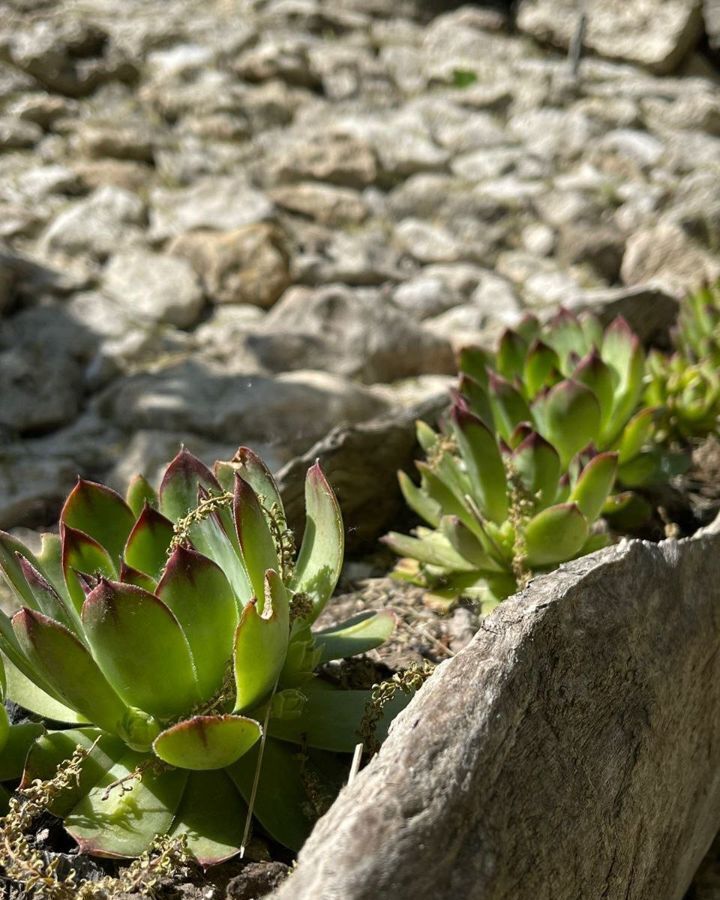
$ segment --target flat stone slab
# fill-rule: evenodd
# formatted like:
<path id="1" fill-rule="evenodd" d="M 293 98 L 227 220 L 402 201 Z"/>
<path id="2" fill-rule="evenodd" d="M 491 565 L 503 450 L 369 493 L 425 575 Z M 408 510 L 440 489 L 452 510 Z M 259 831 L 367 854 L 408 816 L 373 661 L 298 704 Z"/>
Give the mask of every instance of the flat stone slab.
<path id="1" fill-rule="evenodd" d="M 467 900 L 552 900 L 601 897 L 605 900 L 680 900 L 720 826 L 720 534 L 707 533 L 694 539 L 658 544 L 627 541 L 577 561 L 531 583 L 527 589 L 498 607 L 485 621 L 469 646 L 439 668 L 397 720 L 382 750 L 343 792 L 308 840 L 294 873 L 273 896 L 274 900 L 433 900 L 458 897 Z"/>
<path id="2" fill-rule="evenodd" d="M 585 47 L 606 58 L 625 61 L 644 66 L 659 74 L 671 73 L 695 45 L 701 34 L 703 26 L 700 0 L 586 0 L 582 5 L 573 0 L 521 0 L 517 20 L 518 28 L 541 41 L 565 48 L 569 47 L 578 24 L 579 11 L 584 8 L 587 24 L 584 40 Z"/>

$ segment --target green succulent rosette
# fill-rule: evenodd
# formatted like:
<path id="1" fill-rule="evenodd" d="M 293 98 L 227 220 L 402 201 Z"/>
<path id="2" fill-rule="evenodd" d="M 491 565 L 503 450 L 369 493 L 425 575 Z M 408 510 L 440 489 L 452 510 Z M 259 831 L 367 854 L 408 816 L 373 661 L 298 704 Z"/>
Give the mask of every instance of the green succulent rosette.
<path id="1" fill-rule="evenodd" d="M 366 651 L 381 644 L 395 627 L 390 611 L 363 615 L 330 630 L 311 629 L 336 587 L 343 561 L 344 531 L 337 501 L 318 464 L 308 471 L 305 488 L 306 528 L 296 556 L 279 492 L 270 472 L 253 452 L 242 447 L 231 462 L 217 463 L 213 472 L 184 449 L 169 464 L 157 494 L 142 476 L 133 480 L 125 499 L 108 487 L 80 479 L 63 506 L 58 535 L 45 535 L 37 556 L 10 535 L 0 532 L 0 566 L 21 607 L 12 617 L 0 614 L 0 646 L 7 669 L 7 697 L 28 710 L 62 726 L 35 733 L 12 753 L 0 751 L 0 776 L 15 778 L 22 763 L 24 781 L 47 776 L 80 745 L 89 750 L 77 788 L 61 797 L 53 809 L 83 851 L 104 856 L 134 857 L 144 852 L 158 834 L 185 835 L 191 852 L 204 864 L 215 863 L 239 851 L 261 752 L 262 760 L 253 811 L 264 832 L 291 849 L 300 848 L 318 812 L 308 798 L 308 783 L 332 783 L 337 753 L 350 752 L 359 739 L 357 732 L 370 692 L 341 690 L 314 675 L 319 664 Z"/>
<path id="2" fill-rule="evenodd" d="M 531 314 L 503 333 L 493 354 L 480 348 L 467 348 L 460 355 L 460 376 L 449 421 L 439 435 L 421 422 L 417 436 L 427 459 L 418 463 L 419 485 L 400 472 L 400 486 L 407 503 L 426 522 L 411 535 L 389 534 L 384 541 L 402 557 L 395 574 L 450 598 L 462 594 L 481 599 L 486 610 L 522 586 L 531 574 L 547 572 L 559 564 L 602 547 L 610 540 L 603 521 L 637 525 L 648 518 L 652 507 L 635 490 L 664 480 L 687 465 L 687 456 L 660 445 L 656 439 L 660 408 L 643 405 L 646 359 L 639 340 L 621 316 L 604 329 L 595 315 L 560 312 L 543 325 Z"/>
<path id="3" fill-rule="evenodd" d="M 399 473 L 401 489 L 408 505 L 428 524 L 415 529 L 414 535 L 389 534 L 382 540 L 402 557 L 395 576 L 426 587 L 441 596 L 454 597 L 463 594 L 482 601 L 484 613 L 518 589 L 533 574 L 549 571 L 563 562 L 605 546 L 610 540 L 599 519 L 615 480 L 618 464 L 618 452 L 597 453 L 586 461 L 578 454 L 565 467 L 560 453 L 526 421 L 516 425 L 505 440 L 471 409 L 463 395 L 457 395 L 450 415 L 450 434 L 437 434 L 423 422 L 418 423 L 418 438 L 428 458 L 417 463 L 421 481 L 417 485 L 404 473 Z"/>
<path id="4" fill-rule="evenodd" d="M 502 334 L 495 355 L 473 347 L 462 352 L 460 391 L 483 419 L 493 424 L 504 439 L 522 421 L 530 422 L 559 452 L 563 466 L 567 466 L 575 454 L 590 447 L 598 451 L 618 452 L 617 480 L 623 487 L 633 489 L 663 482 L 687 465 L 686 456 L 659 444 L 656 438 L 661 406 L 646 405 L 645 393 L 646 356 L 638 338 L 623 317 L 618 317 L 604 330 L 596 316 L 587 313 L 577 316 L 563 309 L 543 325 L 533 316 L 528 316 L 514 329 L 508 329 Z"/>

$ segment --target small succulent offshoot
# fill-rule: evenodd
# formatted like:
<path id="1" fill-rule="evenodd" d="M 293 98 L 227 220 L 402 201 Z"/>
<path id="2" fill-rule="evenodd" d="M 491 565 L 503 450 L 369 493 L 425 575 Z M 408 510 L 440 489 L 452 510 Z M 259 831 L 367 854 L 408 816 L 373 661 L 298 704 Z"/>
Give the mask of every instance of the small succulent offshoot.
<path id="1" fill-rule="evenodd" d="M 0 613 L 0 647 L 7 667 L 7 696 L 24 708 L 66 727 L 18 734 L 1 721 L 0 777 L 45 780 L 80 747 L 88 750 L 78 783 L 52 806 L 82 851 L 104 856 L 137 857 L 160 835 L 183 837 L 190 852 L 205 865 L 235 855 L 242 843 L 252 794 L 254 815 L 266 833 L 289 848 L 299 849 L 314 821 L 305 786 L 311 777 L 329 780 L 337 771 L 337 752 L 353 752 L 370 691 L 341 691 L 313 674 L 320 664 L 367 651 L 381 644 L 395 627 L 390 611 L 364 614 L 334 628 L 318 631 L 311 628 L 333 593 L 343 563 L 344 531 L 337 500 L 317 463 L 307 474 L 305 489 L 307 522 L 300 550 L 296 555 L 278 489 L 268 469 L 252 451 L 242 447 L 231 462 L 217 462 L 213 472 L 184 449 L 168 466 L 157 494 L 142 476 L 133 480 L 125 499 L 104 485 L 80 480 L 64 503 L 58 535 L 45 535 L 37 556 L 12 536 L 0 532 L 0 567 L 21 604 L 12 618 Z"/>
<path id="2" fill-rule="evenodd" d="M 657 351 L 650 351 L 647 363 L 647 383 L 645 395 L 646 402 L 663 411 L 658 418 L 657 440 L 665 443 L 686 445 L 695 440 L 701 440 L 711 434 L 720 434 L 720 369 L 708 359 L 696 362 L 692 362 L 679 353 L 666 356 Z"/>
<path id="3" fill-rule="evenodd" d="M 720 282 L 713 286 L 706 286 L 691 294 L 683 301 L 674 335 L 677 351 L 669 356 L 653 350 L 648 356 L 646 402 L 662 409 L 663 414 L 659 423 L 659 439 L 668 444 L 675 443 L 686 444 L 713 434 L 720 435 Z"/>
<path id="4" fill-rule="evenodd" d="M 675 340 L 678 349 L 685 357 L 693 362 L 709 361 L 716 368 L 720 368 L 720 280 L 714 284 L 705 286 L 686 297 L 681 306 Z"/>

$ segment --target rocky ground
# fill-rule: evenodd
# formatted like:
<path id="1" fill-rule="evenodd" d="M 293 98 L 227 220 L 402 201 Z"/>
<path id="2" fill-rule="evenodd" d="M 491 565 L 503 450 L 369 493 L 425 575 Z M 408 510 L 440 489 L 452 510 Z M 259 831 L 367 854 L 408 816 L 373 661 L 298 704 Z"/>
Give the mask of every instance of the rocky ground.
<path id="1" fill-rule="evenodd" d="M 505 8 L 470 5 L 443 11 L 428 2 L 284 0 L 73 0 L 6 0 L 0 27 L 0 527 L 48 524 L 78 472 L 121 484 L 138 468 L 153 476 L 182 440 L 207 459 L 249 442 L 278 467 L 338 424 L 364 421 L 443 389 L 458 344 L 515 319 L 524 308 L 640 303 L 636 322 L 645 328 L 694 281 L 720 272 L 720 99 L 695 2 L 590 4 L 586 43 L 621 60 L 589 55 L 574 78 L 565 56 L 532 39 L 567 43 L 575 18 L 562 2 L 521 3 L 516 23 Z M 604 37 L 616 14 L 624 42 L 610 49 Z"/>
<path id="2" fill-rule="evenodd" d="M 443 392 L 454 369 L 454 351 L 467 340 L 486 340 L 527 309 L 550 311 L 560 304 L 626 313 L 646 337 L 666 327 L 686 289 L 720 274 L 720 102 L 716 49 L 720 46 L 720 3 L 704 0 L 586 0 L 585 56 L 575 72 L 567 56 L 579 23 L 574 0 L 534 0 L 492 5 L 395 0 L 3 0 L 0 22 L 0 528 L 49 525 L 78 473 L 108 480 L 119 488 L 139 469 L 153 477 L 182 441 L 208 461 L 249 443 L 277 469 L 303 453 L 335 426 L 400 415 L 408 406 Z"/>

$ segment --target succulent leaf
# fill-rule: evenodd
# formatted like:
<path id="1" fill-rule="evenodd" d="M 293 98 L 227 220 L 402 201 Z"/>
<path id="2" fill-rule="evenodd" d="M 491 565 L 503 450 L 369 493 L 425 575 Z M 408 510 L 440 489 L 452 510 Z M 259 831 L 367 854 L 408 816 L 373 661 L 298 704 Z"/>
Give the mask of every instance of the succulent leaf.
<path id="1" fill-rule="evenodd" d="M 5 642 L 3 642 L 7 683 L 7 696 L 25 709 L 48 720 L 71 724 L 86 722 L 86 718 L 63 703 L 54 687 L 43 679 L 20 649 L 15 638 L 18 656 L 17 664 L 15 658 L 7 655 Z M 11 624 L 10 631 L 14 637 Z"/>
<path id="2" fill-rule="evenodd" d="M 13 628 L 23 652 L 44 681 L 52 684 L 67 704 L 89 720 L 98 724 L 107 731 L 115 732 L 126 711 L 125 704 L 106 680 L 85 646 L 71 631 L 41 613 L 23 608 L 12 619 Z"/>
<path id="3" fill-rule="evenodd" d="M 457 553 L 444 536 L 438 533 L 433 539 L 412 537 L 391 531 L 380 540 L 388 546 L 399 555 L 411 557 L 427 565 L 433 565 L 453 571 L 474 571 L 474 566 Z"/>
<path id="4" fill-rule="evenodd" d="M 611 452 L 606 452 L 596 456 L 586 465 L 570 495 L 570 500 L 576 504 L 588 522 L 594 522 L 601 513 L 608 496 L 613 487 L 618 469 L 618 454 Z"/>
<path id="5" fill-rule="evenodd" d="M 473 488 L 473 492 L 479 499 L 481 509 L 491 521 L 498 523 L 505 519 L 508 509 L 505 470 L 495 438 L 486 425 L 461 404 L 455 403 L 451 415 L 453 429 Z"/>
<path id="6" fill-rule="evenodd" d="M 625 488 L 638 488 L 667 480 L 664 465 L 664 460 L 662 454 L 656 451 L 649 451 L 638 455 L 619 466 L 618 471 L 618 479 Z"/>
<path id="7" fill-rule="evenodd" d="M 515 327 L 515 329 L 525 341 L 529 345 L 537 338 L 540 331 L 540 323 L 538 317 L 531 313 L 525 313 Z"/>
<path id="8" fill-rule="evenodd" d="M 601 412 L 601 428 L 606 427 L 613 410 L 614 394 L 615 387 L 611 370 L 601 357 L 597 349 L 593 348 L 578 364 L 572 373 L 572 378 L 590 389 L 598 400 Z"/>
<path id="9" fill-rule="evenodd" d="M 521 422 L 528 422 L 531 418 L 530 408 L 520 392 L 508 381 L 491 373 L 489 379 L 489 397 L 495 426 L 504 440 L 509 443 L 512 433 Z"/>
<path id="10" fill-rule="evenodd" d="M 85 600 L 86 592 L 81 575 L 102 575 L 108 578 L 115 578 L 118 574 L 118 570 L 106 550 L 90 536 L 67 525 L 62 525 L 61 530 L 62 552 L 62 562 L 66 586 L 75 609 L 79 612 Z"/>
<path id="11" fill-rule="evenodd" d="M 511 329 L 505 329 L 500 338 L 497 349 L 496 358 L 497 371 L 506 379 L 511 380 L 522 373 L 526 354 L 528 349 L 525 341 L 519 333 Z"/>
<path id="12" fill-rule="evenodd" d="M 577 317 L 567 309 L 561 308 L 546 324 L 544 333 L 547 339 L 560 358 L 563 372 L 568 374 L 568 362 L 572 355 L 579 357 L 584 356 L 588 349 L 586 336 Z"/>
<path id="13" fill-rule="evenodd" d="M 54 619 L 76 634 L 82 641 L 83 635 L 79 617 L 75 608 L 64 601 L 53 587 L 44 577 L 25 557 L 18 553 L 17 560 L 27 584 L 30 589 L 35 600 L 33 608 Z"/>
<path id="14" fill-rule="evenodd" d="M 220 462 L 215 464 L 215 474 L 225 491 L 234 491 L 234 474 L 238 474 L 252 487 L 264 507 L 269 510 L 276 506 L 284 517 L 284 508 L 278 487 L 272 474 L 261 458 L 248 447 L 240 447 L 230 462 Z"/>
<path id="15" fill-rule="evenodd" d="M 466 374 L 461 374 L 458 386 L 458 393 L 466 401 L 473 413 L 477 416 L 490 428 L 494 428 L 494 415 L 489 394 L 489 383 L 486 377 L 486 386 L 482 386 L 471 377 Z"/>
<path id="16" fill-rule="evenodd" d="M 104 675 L 127 704 L 141 709 L 161 719 L 188 713 L 201 699 L 197 679 L 188 642 L 176 617 L 159 598 L 137 587 L 101 579 L 100 584 L 88 596 L 82 610 L 82 621 L 98 664 Z"/>
<path id="17" fill-rule="evenodd" d="M 137 474 L 130 480 L 126 494 L 125 501 L 131 510 L 135 518 L 139 517 L 146 505 L 157 510 L 159 502 L 158 494 L 152 486 L 143 475 Z"/>
<path id="18" fill-rule="evenodd" d="M 241 844 L 244 825 L 248 812 L 247 806 L 242 799 L 236 786 L 227 774 L 219 769 L 205 772 L 193 771 L 189 773 L 182 798 L 169 833 L 171 838 L 184 836 L 188 850 L 202 867 L 215 865 L 235 855 Z"/>
<path id="19" fill-rule="evenodd" d="M 173 522 L 149 505 L 145 505 L 128 536 L 123 555 L 126 563 L 131 567 L 149 576 L 157 582 L 167 561 L 168 550 L 174 534 Z"/>
<path id="20" fill-rule="evenodd" d="M 317 647 L 309 625 L 303 619 L 297 619 L 293 625 L 293 632 L 287 650 L 285 661 L 281 671 L 278 684 L 281 692 L 285 692 L 286 689 L 294 689 L 304 685 L 313 675 L 314 671 L 319 664 L 321 656 L 321 649 Z"/>
<path id="21" fill-rule="evenodd" d="M 440 532 L 459 555 L 476 569 L 486 572 L 493 572 L 503 569 L 487 550 L 487 543 L 480 540 L 477 535 L 468 529 L 457 516 L 444 516 L 441 521 Z"/>
<path id="22" fill-rule="evenodd" d="M 315 642 L 321 651 L 320 663 L 324 663 L 334 659 L 345 658 L 371 650 L 379 646 L 389 638 L 395 627 L 396 615 L 388 609 L 378 612 L 364 612 L 338 625 L 315 633 Z"/>
<path id="23" fill-rule="evenodd" d="M 615 373 L 615 394 L 611 417 L 602 434 L 604 446 L 614 440 L 623 428 L 624 424 L 636 408 L 642 394 L 645 369 L 645 356 L 639 341 L 624 319 L 619 317 L 606 329 L 601 353 L 603 359 Z"/>
<path id="24" fill-rule="evenodd" d="M 164 574 L 157 588 L 156 595 L 175 616 L 189 645 L 201 698 L 209 699 L 221 688 L 233 647 L 233 636 L 238 623 L 238 611 L 231 586 L 222 570 L 211 560 L 193 550 L 178 545 L 168 561 Z"/>
<path id="25" fill-rule="evenodd" d="M 65 823 L 68 831 L 78 844 L 81 852 L 107 857 L 133 857 L 143 854 L 157 834 L 165 834 L 170 828 L 182 797 L 189 773 L 181 769 L 168 769 L 158 773 L 147 767 L 140 779 L 129 776 L 149 758 L 144 755 L 127 749 L 120 759 L 102 776 L 98 782 L 78 803 L 66 818 Z M 97 827 L 97 822 L 102 822 L 102 829 Z M 122 780 L 122 788 L 116 785 Z"/>
<path id="26" fill-rule="evenodd" d="M 537 505 L 542 508 L 553 502 L 557 493 L 561 469 L 560 457 L 554 447 L 536 432 L 531 432 L 515 449 L 511 457 L 512 466 L 519 476 L 525 488 L 533 497 L 537 497 Z"/>
<path id="27" fill-rule="evenodd" d="M 241 551 L 234 520 L 228 510 L 224 509 L 225 517 L 220 511 L 214 512 L 191 525 L 189 532 L 190 541 L 194 548 L 217 564 L 224 572 L 233 588 L 239 609 L 254 596 L 253 587 Z M 198 503 L 208 500 L 209 496 L 201 486 L 198 492 Z"/>
<path id="28" fill-rule="evenodd" d="M 540 390 L 548 385 L 554 373 L 559 372 L 560 366 L 560 360 L 556 352 L 543 341 L 536 339 L 530 347 L 525 360 L 522 381 L 529 399 L 534 398 Z"/>
<path id="29" fill-rule="evenodd" d="M 285 663 L 289 640 L 289 605 L 287 591 L 278 574 L 269 569 L 265 574 L 263 591 L 266 598 L 261 612 L 254 601 L 249 602 L 242 611 L 235 635 L 233 656 L 236 688 L 235 712 L 245 711 L 262 701 L 273 690 Z"/>
<path id="30" fill-rule="evenodd" d="M 217 716 L 199 715 L 170 726 L 154 740 L 153 749 L 157 756 L 169 764 L 180 768 L 199 771 L 221 769 L 231 765 L 245 753 L 260 739 L 262 730 L 258 722 L 250 718 L 234 715 L 221 715 Z"/>
<path id="31" fill-rule="evenodd" d="M 540 429 L 559 453 L 562 466 L 566 468 L 572 457 L 597 439 L 600 426 L 601 414 L 599 403 L 593 392 L 588 388 L 578 382 L 569 379 L 556 384 L 542 400 L 540 406 Z M 539 397 L 535 404 L 541 402 Z"/>
<path id="32" fill-rule="evenodd" d="M 413 483 L 409 476 L 401 470 L 397 474 L 400 488 L 406 503 L 413 511 L 431 525 L 438 526 L 442 513 L 442 507 L 428 495 L 428 493 Z"/>
<path id="33" fill-rule="evenodd" d="M 586 343 L 588 347 L 594 347 L 598 348 L 602 346 L 603 336 L 603 327 L 600 320 L 596 315 L 589 311 L 584 311 L 578 315 L 578 322 L 585 338 Z"/>
<path id="34" fill-rule="evenodd" d="M 465 347 L 460 351 L 459 358 L 459 371 L 469 376 L 483 388 L 487 389 L 488 383 L 487 367 L 491 362 L 491 357 L 486 351 L 478 347 Z"/>
<path id="35" fill-rule="evenodd" d="M 0 782 L 19 780 L 23 774 L 28 753 L 38 739 L 45 731 L 45 726 L 38 722 L 24 722 L 13 725 L 9 729 L 0 754 Z"/>
<path id="36" fill-rule="evenodd" d="M 59 534 L 44 533 L 41 537 L 41 552 L 37 554 L 38 570 L 50 583 L 68 605 L 72 604 L 65 580 L 62 562 L 62 544 Z M 25 557 L 32 561 L 28 555 L 24 553 Z"/>
<path id="37" fill-rule="evenodd" d="M 442 514 L 449 514 L 458 516 L 469 527 L 473 527 L 474 519 L 471 512 L 456 489 L 450 485 L 426 463 L 418 461 L 416 465 L 421 475 L 422 492 L 435 504 Z"/>
<path id="38" fill-rule="evenodd" d="M 129 584 L 139 587 L 151 593 L 155 593 L 157 586 L 157 581 L 150 576 L 130 566 L 124 561 L 121 565 L 119 580 L 123 583 Z M 97 586 L 97 583 L 89 584 L 86 590 L 86 596 L 93 588 Z"/>
<path id="39" fill-rule="evenodd" d="M 634 415 L 625 426 L 618 443 L 619 460 L 620 464 L 628 462 L 639 454 L 644 446 L 648 443 L 653 433 L 656 414 L 656 410 L 652 408 L 644 408 Z"/>
<path id="40" fill-rule="evenodd" d="M 371 692 L 362 690 L 340 690 L 327 683 L 315 680 L 302 688 L 307 699 L 300 716 L 288 719 L 270 719 L 269 735 L 279 739 L 315 748 L 339 752 L 352 752 L 356 744 L 362 740 L 359 730 L 363 717 L 371 698 Z M 381 740 L 385 738 L 391 719 L 409 703 L 411 697 L 399 691 L 384 708 L 382 717 L 377 727 L 376 737 Z"/>
<path id="41" fill-rule="evenodd" d="M 163 476 L 159 492 L 159 501 L 160 511 L 167 517 L 174 522 L 184 517 L 196 506 L 199 486 L 215 493 L 221 492 L 220 485 L 210 469 L 183 447 L 168 466 Z"/>
<path id="42" fill-rule="evenodd" d="M 254 808 L 254 814 L 264 829 L 283 845 L 295 851 L 299 850 L 309 834 L 316 817 L 309 813 L 306 780 L 304 776 L 303 762 L 297 752 L 297 748 L 279 741 L 268 739 L 264 747 Z M 247 803 L 251 797 L 257 765 L 258 749 L 253 749 L 227 769 L 227 773 L 236 785 Z"/>
<path id="43" fill-rule="evenodd" d="M 238 538 L 248 576 L 261 613 L 264 600 L 264 581 L 266 570 L 280 571 L 280 564 L 274 540 L 265 514 L 255 491 L 240 475 L 236 474 L 233 508 Z"/>
<path id="44" fill-rule="evenodd" d="M 119 494 L 104 485 L 80 479 L 64 504 L 60 517 L 61 524 L 88 535 L 107 551 L 114 563 L 121 557 L 126 542 L 135 520 L 132 511 Z"/>
<path id="45" fill-rule="evenodd" d="M 573 558 L 588 538 L 588 523 L 576 503 L 564 503 L 547 508 L 532 518 L 525 528 L 526 556 L 529 566 L 543 566 L 552 565 Z"/>
<path id="46" fill-rule="evenodd" d="M 343 521 L 339 504 L 318 462 L 308 470 L 305 483 L 306 524 L 291 586 L 293 591 L 309 594 L 314 608 L 309 621 L 314 621 L 324 608 L 333 592 L 340 576 L 344 555 L 345 542 Z"/>
<path id="47" fill-rule="evenodd" d="M 119 738 L 95 728 L 88 727 L 43 733 L 30 748 L 25 762 L 22 785 L 27 786 L 36 779 L 47 780 L 54 776 L 59 765 L 71 757 L 77 746 L 89 752 L 82 762 L 78 781 L 70 785 L 52 801 L 50 809 L 53 814 L 59 816 L 67 816 L 87 792 L 92 789 L 117 761 L 127 752 L 127 748 Z"/>
<path id="48" fill-rule="evenodd" d="M 439 441 L 439 436 L 431 427 L 421 420 L 417 420 L 415 424 L 417 442 L 421 448 L 425 453 L 429 453 L 435 449 Z"/>
<path id="49" fill-rule="evenodd" d="M 0 531 L 0 567 L 8 583 L 22 604 L 32 608 L 36 607 L 36 599 L 32 590 L 26 579 L 20 560 L 24 558 L 38 571 L 40 564 L 34 555 L 18 540 L 5 532 Z"/>

